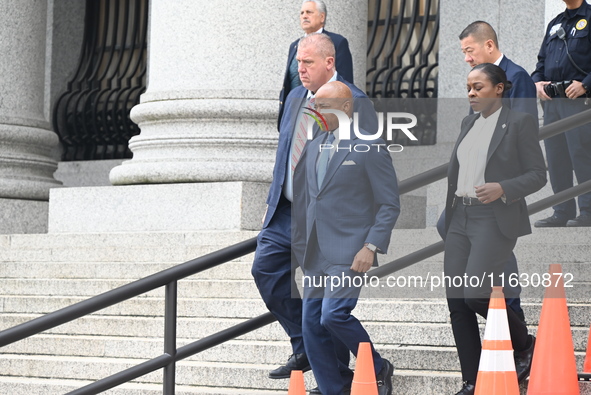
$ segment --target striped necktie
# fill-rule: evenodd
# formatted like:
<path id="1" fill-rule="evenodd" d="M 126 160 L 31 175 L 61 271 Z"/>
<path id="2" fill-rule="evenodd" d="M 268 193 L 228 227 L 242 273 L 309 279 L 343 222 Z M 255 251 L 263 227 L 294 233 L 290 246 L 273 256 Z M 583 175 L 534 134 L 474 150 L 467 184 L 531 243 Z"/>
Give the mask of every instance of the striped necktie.
<path id="1" fill-rule="evenodd" d="M 306 101 L 302 107 L 302 110 L 300 114 L 300 120 L 297 126 L 293 137 L 291 153 L 291 171 L 293 175 L 295 169 L 300 159 L 307 141 L 307 134 L 308 122 L 311 122 L 310 117 L 304 113 L 303 108 L 313 105 L 313 99 L 311 99 Z"/>

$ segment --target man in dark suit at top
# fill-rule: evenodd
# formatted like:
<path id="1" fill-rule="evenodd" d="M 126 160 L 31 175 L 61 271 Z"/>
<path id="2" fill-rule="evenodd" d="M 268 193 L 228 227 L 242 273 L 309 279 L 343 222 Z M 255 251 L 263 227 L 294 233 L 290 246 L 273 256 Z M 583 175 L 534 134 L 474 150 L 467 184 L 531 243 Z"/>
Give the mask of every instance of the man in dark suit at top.
<path id="1" fill-rule="evenodd" d="M 464 60 L 472 67 L 485 63 L 495 64 L 505 71 L 507 78 L 512 84 L 512 88 L 505 93 L 505 98 L 512 110 L 531 114 L 537 120 L 538 118 L 536 85 L 526 70 L 509 59 L 499 49 L 497 34 L 489 23 L 482 21 L 475 21 L 466 27 L 459 36 L 462 51 L 465 56 Z M 515 282 L 509 281 L 511 275 L 518 275 L 518 269 L 515 255 L 512 252 L 504 271 L 506 288 L 504 293 L 507 297 L 507 305 L 515 311 L 521 320 L 525 321 L 524 313 L 521 307 L 519 297 L 521 290 L 520 285 L 510 286 Z M 437 224 L 438 231 L 445 239 L 445 211 Z"/>
<path id="2" fill-rule="evenodd" d="M 300 213 L 295 219 L 301 219 L 304 208 L 292 206 L 292 202 L 302 202 L 300 190 L 294 189 L 295 180 L 299 177 L 304 177 L 307 136 L 299 133 L 307 128 L 302 122 L 313 122 L 310 117 L 304 116 L 304 107 L 311 107 L 310 101 L 318 89 L 327 82 L 336 80 L 345 83 L 353 93 L 355 110 L 360 116 L 359 126 L 371 133 L 377 131 L 378 125 L 377 116 L 371 102 L 366 95 L 352 84 L 343 79 L 335 69 L 335 48 L 333 42 L 327 35 L 314 33 L 300 40 L 297 54 L 298 70 L 303 85 L 291 91 L 285 103 L 285 113 L 281 121 L 278 145 L 273 173 L 273 178 L 267 199 L 267 209 L 263 222 L 263 227 L 257 238 L 257 247 L 251 271 L 260 294 L 270 312 L 274 314 L 290 338 L 293 352 L 286 364 L 270 372 L 269 377 L 274 379 L 289 378 L 292 370 L 308 371 L 310 367 L 305 352 L 302 335 L 302 300 L 298 297 L 293 297 L 292 290 L 296 288 L 293 276 L 297 265 L 301 263 L 301 256 L 292 245 L 292 212 Z M 349 351 L 343 345 L 342 352 L 338 352 L 344 366 L 348 365 Z"/>
<path id="3" fill-rule="evenodd" d="M 356 317 L 351 314 L 356 305 L 361 289 L 361 280 L 366 272 L 377 263 L 376 254 L 387 252 L 392 230 L 400 212 L 400 206 L 396 175 L 389 152 L 385 148 L 385 142 L 381 138 L 361 139 L 354 133 L 352 121 L 353 103 L 350 89 L 342 82 L 334 81 L 324 85 L 316 92 L 315 107 L 324 117 L 326 124 L 323 132 L 309 144 L 305 165 L 306 176 L 301 189 L 307 190 L 307 195 L 304 266 L 303 333 L 307 354 L 322 395 L 343 395 L 351 386 L 351 373 L 345 375 L 334 349 L 339 341 L 356 356 L 361 341 L 371 343 L 369 335 Z M 393 366 L 372 347 L 372 355 L 379 395 L 392 395 Z M 335 114 L 324 113 L 328 110 L 338 110 L 347 115 L 343 125 Z M 327 284 L 323 282 L 328 276 L 332 280 Z"/>
<path id="4" fill-rule="evenodd" d="M 491 25 L 483 21 L 475 21 L 466 27 L 459 36 L 462 51 L 465 56 L 465 61 L 472 67 L 484 63 L 492 63 L 497 65 L 505 71 L 507 78 L 512 84 L 512 88 L 507 92 L 505 97 L 509 99 L 510 106 L 513 110 L 528 113 L 538 120 L 537 99 L 537 94 L 535 84 L 527 71 L 522 67 L 516 64 L 504 55 L 499 49 L 497 35 Z"/>
<path id="5" fill-rule="evenodd" d="M 336 69 L 341 77 L 354 85 L 352 56 L 349 47 L 348 42 L 346 38 L 338 34 L 330 32 L 324 29 L 327 17 L 327 10 L 326 5 L 323 0 L 304 0 L 300 13 L 300 24 L 306 36 L 313 33 L 323 33 L 329 36 L 333 42 L 336 52 L 335 61 Z M 296 58 L 297 47 L 300 40 L 299 38 L 290 45 L 283 85 L 280 95 L 280 105 L 277 125 L 279 129 L 284 109 L 285 100 L 290 92 L 292 90 L 301 85 L 298 70 L 298 64 Z"/>

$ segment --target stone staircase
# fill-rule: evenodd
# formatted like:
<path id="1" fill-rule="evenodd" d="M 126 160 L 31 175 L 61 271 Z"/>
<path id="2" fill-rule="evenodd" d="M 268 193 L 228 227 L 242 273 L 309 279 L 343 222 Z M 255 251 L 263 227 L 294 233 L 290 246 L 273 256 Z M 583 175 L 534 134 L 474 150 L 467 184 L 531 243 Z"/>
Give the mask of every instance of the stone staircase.
<path id="1" fill-rule="evenodd" d="M 207 253 L 254 236 L 256 232 L 227 231 L 223 232 L 198 232 L 8 235 L 0 236 L 0 329 L 5 329 Z M 0 394 L 21 395 L 43 395 L 62 394 L 161 354 L 163 349 L 164 311 L 163 288 L 0 349 Z M 452 394 L 460 388 L 459 369 L 442 289 L 403 290 L 386 287 L 387 293 L 370 290 L 354 312 L 364 323 L 379 351 L 395 364 L 394 393 L 407 395 Z M 288 380 L 268 380 L 268 371 L 284 362 L 291 352 L 283 329 L 275 323 L 177 363 L 177 394 L 286 394 Z M 179 282 L 178 328 L 179 347 L 266 311 L 250 276 L 252 254 Z M 533 234 L 520 240 L 516 249 L 521 272 L 544 274 L 550 263 L 562 263 L 564 272 L 573 274 L 572 288 L 566 289 L 579 370 L 583 361 L 591 318 L 591 229 L 535 229 Z M 395 229 L 392 239 L 391 254 L 380 260 L 384 263 L 440 240 L 435 229 Z M 161 394 L 162 370 L 106 392 L 110 394 Z M 541 305 L 541 288 L 524 288 L 524 307 L 531 331 L 535 332 Z M 442 253 L 423 262 L 399 272 L 395 276 L 441 275 Z M 315 385 L 312 374 L 306 373 L 307 389 Z M 582 393 L 591 393 L 588 384 L 581 384 Z"/>

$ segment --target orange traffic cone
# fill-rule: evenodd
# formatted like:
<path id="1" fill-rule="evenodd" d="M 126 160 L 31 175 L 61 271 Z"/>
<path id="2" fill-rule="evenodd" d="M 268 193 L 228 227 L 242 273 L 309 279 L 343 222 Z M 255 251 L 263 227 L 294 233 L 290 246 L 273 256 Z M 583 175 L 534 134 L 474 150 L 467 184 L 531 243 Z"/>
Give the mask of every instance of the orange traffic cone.
<path id="1" fill-rule="evenodd" d="M 299 370 L 291 370 L 290 381 L 288 389 L 288 395 L 306 395 L 304 380 L 303 371 Z"/>
<path id="2" fill-rule="evenodd" d="M 551 264 L 549 272 L 551 282 L 545 291 L 542 307 L 528 388 L 528 395 L 580 395 L 574 348 L 567 306 L 561 264 Z"/>
<path id="3" fill-rule="evenodd" d="M 519 395 L 519 388 L 513 355 L 513 351 L 509 329 L 504 295 L 501 287 L 493 287 L 490 300 L 484 337 L 482 345 L 482 350 L 476 384 L 475 395 L 487 395 L 491 394 L 500 395 Z"/>
<path id="4" fill-rule="evenodd" d="M 359 345 L 351 391 L 351 395 L 378 395 L 376 376 L 373 361 L 371 346 L 371 344 L 367 342 L 361 342 Z"/>
<path id="5" fill-rule="evenodd" d="M 583 370 L 584 373 L 590 373 L 591 375 L 591 328 L 590 328 L 587 345 L 587 349 Z"/>

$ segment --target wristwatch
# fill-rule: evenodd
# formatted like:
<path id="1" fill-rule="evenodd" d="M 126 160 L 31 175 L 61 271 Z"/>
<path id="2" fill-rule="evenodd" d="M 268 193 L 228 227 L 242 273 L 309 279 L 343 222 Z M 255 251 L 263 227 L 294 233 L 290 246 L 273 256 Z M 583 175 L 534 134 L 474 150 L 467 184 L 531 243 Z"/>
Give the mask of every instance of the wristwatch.
<path id="1" fill-rule="evenodd" d="M 370 243 L 366 243 L 365 246 L 367 248 L 371 251 L 375 253 L 377 249 L 377 246 L 374 245 Z"/>

